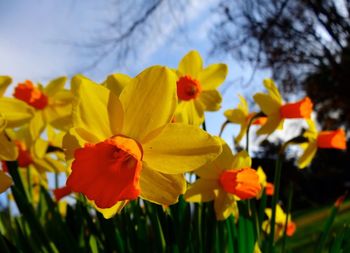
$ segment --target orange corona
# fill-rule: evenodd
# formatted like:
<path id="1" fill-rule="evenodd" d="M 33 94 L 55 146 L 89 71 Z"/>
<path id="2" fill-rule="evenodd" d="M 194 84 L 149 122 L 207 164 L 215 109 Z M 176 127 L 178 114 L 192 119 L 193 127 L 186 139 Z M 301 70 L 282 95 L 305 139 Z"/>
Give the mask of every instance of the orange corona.
<path id="1" fill-rule="evenodd" d="M 17 159 L 19 167 L 27 167 L 34 162 L 33 161 L 33 160 L 29 150 L 27 148 L 23 142 L 19 141 L 15 141 L 16 147 L 17 145 L 18 153 L 18 157 Z"/>
<path id="2" fill-rule="evenodd" d="M 244 169 L 230 170 L 226 170 L 221 173 L 219 180 L 221 185 L 226 192 L 233 194 L 237 196 L 241 199 L 247 199 L 255 197 L 260 192 L 261 188 L 259 181 L 258 173 L 253 169 L 249 168 L 242 168 Z"/>
<path id="3" fill-rule="evenodd" d="M 195 79 L 187 75 L 180 77 L 178 81 L 177 82 L 177 94 L 180 100 L 184 100 L 186 101 L 197 98 L 199 95 L 201 91 L 201 86 L 198 80 Z"/>
<path id="4" fill-rule="evenodd" d="M 311 115 L 313 107 L 313 103 L 311 101 L 309 97 L 305 97 L 305 98 L 297 102 L 293 103 L 289 103 L 281 106 L 280 110 L 280 114 L 282 118 L 303 118 L 308 119 L 312 116 Z"/>
<path id="5" fill-rule="evenodd" d="M 317 138 L 317 146 L 320 148 L 329 148 L 345 150 L 346 148 L 346 138 L 345 133 L 343 129 L 337 129 L 339 130 L 331 131 L 324 131 L 320 132 Z"/>
<path id="6" fill-rule="evenodd" d="M 67 180 L 67 186 L 74 192 L 80 192 L 87 196 L 89 199 L 94 201 L 97 207 L 102 208 L 109 208 L 116 204 L 118 201 L 135 199 L 139 196 L 140 192 L 139 180 L 142 167 L 142 148 L 136 141 L 130 138 L 122 136 L 116 136 L 96 144 L 85 144 L 85 147 L 76 150 L 74 155 L 75 159 L 72 165 L 72 172 Z"/>
<path id="7" fill-rule="evenodd" d="M 39 110 L 41 110 L 45 108 L 48 104 L 48 97 L 37 87 L 29 80 L 27 80 L 23 83 L 19 83 L 14 92 L 14 97 L 25 102 L 30 105 Z"/>

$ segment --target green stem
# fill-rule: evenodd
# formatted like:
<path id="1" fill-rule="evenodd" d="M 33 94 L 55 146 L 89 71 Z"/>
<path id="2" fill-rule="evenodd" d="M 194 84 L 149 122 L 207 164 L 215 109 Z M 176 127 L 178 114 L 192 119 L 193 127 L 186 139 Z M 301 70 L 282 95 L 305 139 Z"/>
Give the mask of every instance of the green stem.
<path id="1" fill-rule="evenodd" d="M 275 172 L 274 179 L 274 188 L 275 186 L 274 194 L 272 198 L 272 204 L 271 209 L 272 207 L 272 213 L 270 225 L 270 235 L 268 243 L 269 247 L 268 248 L 268 252 L 273 252 L 274 238 L 275 230 L 276 212 L 276 208 L 277 202 L 279 198 L 279 193 L 280 183 L 281 173 L 283 158 L 283 152 L 280 152 L 280 153 L 276 162 Z"/>
<path id="2" fill-rule="evenodd" d="M 288 225 L 288 221 L 290 213 L 291 213 L 291 209 L 293 194 L 294 187 L 293 182 L 290 182 L 289 187 L 288 201 L 287 205 L 286 214 L 286 218 L 285 223 L 283 236 L 282 243 L 282 251 L 280 252 L 284 253 L 285 252 L 286 240 L 287 235 L 286 234 Z"/>
<path id="3" fill-rule="evenodd" d="M 26 174 L 28 187 L 28 192 L 29 200 L 32 200 L 33 199 L 32 194 L 32 188 L 31 173 L 31 169 L 29 165 L 26 170 Z"/>
<path id="4" fill-rule="evenodd" d="M 226 127 L 230 122 L 231 121 L 226 120 L 222 125 L 219 133 L 219 137 L 221 137 L 223 132 Z"/>
<path id="5" fill-rule="evenodd" d="M 59 188 L 59 176 L 57 172 L 55 174 L 55 187 L 56 189 Z"/>

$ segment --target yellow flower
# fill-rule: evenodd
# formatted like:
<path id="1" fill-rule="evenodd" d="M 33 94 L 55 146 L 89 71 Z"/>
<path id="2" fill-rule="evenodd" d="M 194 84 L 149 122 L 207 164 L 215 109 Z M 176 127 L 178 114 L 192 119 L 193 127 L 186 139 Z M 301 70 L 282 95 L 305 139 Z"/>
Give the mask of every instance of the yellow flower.
<path id="1" fill-rule="evenodd" d="M 12 180 L 10 176 L 7 175 L 4 171 L 0 171 L 0 194 L 7 190 L 12 184 Z"/>
<path id="2" fill-rule="evenodd" d="M 4 76 L 0 76 L 0 160 L 12 161 L 16 160 L 18 153 L 15 144 L 9 140 L 5 129 L 8 128 L 18 127 L 22 125 L 30 120 L 34 114 L 34 111 L 27 105 L 24 102 L 11 98 L 2 97 L 10 83 L 11 84 L 12 80 L 10 77 Z"/>
<path id="3" fill-rule="evenodd" d="M 176 88 L 176 78 L 173 72 L 164 67 L 156 66 L 147 69 L 134 78 L 122 91 L 119 97 L 108 89 L 81 76 L 77 76 L 72 79 L 72 91 L 75 97 L 73 108 L 73 127 L 64 138 L 63 143 L 67 159 L 74 159 L 72 166 L 72 171 L 67 180 L 67 186 L 75 192 L 81 192 L 94 202 L 97 208 L 107 218 L 112 216 L 117 212 L 130 200 L 140 197 L 144 199 L 155 203 L 169 205 L 177 202 L 178 196 L 185 191 L 186 184 L 183 173 L 195 169 L 216 158 L 221 151 L 221 146 L 219 141 L 197 127 L 176 123 L 170 123 L 177 105 Z"/>
<path id="4" fill-rule="evenodd" d="M 308 142 L 301 144 L 301 147 L 305 149 L 304 153 L 302 155 L 299 159 L 297 163 L 299 168 L 301 169 L 306 167 L 310 164 L 316 153 L 318 148 L 330 148 L 344 150 L 346 149 L 346 136 L 344 130 L 340 129 L 333 131 L 324 131 L 318 132 L 315 123 L 311 119 L 306 121 L 308 125 L 309 129 L 302 135 L 307 138 Z"/>
<path id="5" fill-rule="evenodd" d="M 228 72 L 226 64 L 212 64 L 205 68 L 204 69 L 202 59 L 197 51 L 191 51 L 183 57 L 179 64 L 177 72 L 177 93 L 179 100 L 179 104 L 175 116 L 175 122 L 181 122 L 197 126 L 203 123 L 204 119 L 204 111 L 215 111 L 220 110 L 222 98 L 220 93 L 216 90 L 224 81 Z"/>
<path id="6" fill-rule="evenodd" d="M 267 182 L 267 177 L 261 166 L 259 166 L 257 170 L 257 173 L 259 177 L 259 182 L 261 186 L 261 190 L 259 194 L 258 193 L 258 198 L 260 198 L 264 190 L 265 192 L 265 194 L 270 196 L 274 194 L 274 185 L 271 183 Z"/>
<path id="7" fill-rule="evenodd" d="M 282 129 L 283 125 L 284 119 L 291 118 L 310 118 L 312 110 L 312 104 L 311 100 L 307 97 L 295 103 L 289 103 L 283 105 L 282 98 L 273 80 L 269 79 L 264 79 L 264 85 L 268 92 L 268 94 L 262 93 L 257 93 L 253 97 L 255 101 L 259 106 L 262 111 L 267 117 L 267 121 L 257 132 L 257 134 L 270 134 L 277 129 Z"/>
<path id="8" fill-rule="evenodd" d="M 248 128 L 248 125 L 250 121 L 256 114 L 255 112 L 249 114 L 249 110 L 247 101 L 241 96 L 239 96 L 240 100 L 240 104 L 239 102 L 237 109 L 230 109 L 225 111 L 224 114 L 228 121 L 232 123 L 239 124 L 240 126 L 240 131 L 238 135 L 237 135 L 235 139 L 235 143 L 239 143 L 246 133 Z M 260 117 L 256 119 L 250 124 L 255 125 L 262 125 L 266 123 L 266 117 Z"/>
<path id="9" fill-rule="evenodd" d="M 131 82 L 132 82 L 132 77 L 129 76 L 125 74 L 120 73 L 116 73 L 109 76 L 108 75 L 107 79 L 101 84 L 106 87 L 117 96 L 119 97 L 119 96 L 124 88 L 125 87 Z"/>
<path id="10" fill-rule="evenodd" d="M 14 97 L 25 102 L 33 108 L 35 109 L 35 114 L 28 125 L 33 139 L 38 138 L 45 128 L 47 124 L 50 124 L 56 128 L 64 130 L 68 130 L 71 126 L 71 110 L 72 94 L 67 90 L 63 88 L 66 82 L 66 77 L 60 77 L 49 82 L 46 87 L 38 86 L 34 85 L 31 81 L 27 80 L 24 82 L 17 85 L 14 91 Z"/>
<path id="11" fill-rule="evenodd" d="M 216 214 L 217 220 L 223 220 L 227 218 L 232 214 L 236 217 L 238 217 L 238 211 L 236 203 L 236 200 L 251 198 L 257 196 L 261 189 L 259 182 L 259 178 L 255 170 L 251 169 L 251 159 L 245 150 L 240 152 L 235 156 L 233 156 L 231 149 L 224 141 L 222 141 L 223 149 L 222 153 L 212 162 L 208 163 L 194 172 L 200 177 L 187 191 L 184 196 L 185 200 L 189 202 L 205 202 L 214 200 L 214 207 Z"/>
<path id="12" fill-rule="evenodd" d="M 279 204 L 277 204 L 276 207 L 275 231 L 275 240 L 276 240 L 281 237 L 282 237 L 285 229 L 286 219 L 286 215 L 285 213 Z M 266 233 L 270 233 L 270 223 L 272 215 L 272 209 L 270 208 L 266 208 L 264 213 L 268 216 L 268 220 L 264 221 L 262 224 L 262 228 Z M 294 233 L 296 229 L 296 225 L 291 219 L 291 215 L 288 215 L 288 219 L 287 223 L 286 234 L 288 236 L 292 236 Z"/>

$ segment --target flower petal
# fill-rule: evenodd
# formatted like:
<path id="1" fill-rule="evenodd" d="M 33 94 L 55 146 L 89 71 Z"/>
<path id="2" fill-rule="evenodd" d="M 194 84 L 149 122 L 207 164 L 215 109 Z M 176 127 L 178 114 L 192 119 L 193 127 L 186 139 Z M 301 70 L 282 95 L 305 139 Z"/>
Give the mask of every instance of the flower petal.
<path id="1" fill-rule="evenodd" d="M 118 74 L 113 74 L 108 76 L 107 79 L 101 84 L 103 85 L 113 92 L 115 95 L 119 97 L 123 89 L 131 82 L 132 82 L 132 78 L 130 76 L 120 73 L 116 73 Z"/>
<path id="2" fill-rule="evenodd" d="M 236 201 L 233 195 L 225 193 L 223 190 L 220 190 L 214 202 L 214 207 L 216 215 L 217 220 L 223 220 L 227 219 L 232 213 L 237 219 L 238 213 L 238 209 Z"/>
<path id="3" fill-rule="evenodd" d="M 177 103 L 176 86 L 176 75 L 166 67 L 154 66 L 145 70 L 132 80 L 132 82 L 125 87 L 120 95 L 120 100 L 124 109 L 124 124 L 122 133 L 138 141 L 142 141 L 145 136 L 152 131 L 170 122 L 175 111 Z"/>
<path id="4" fill-rule="evenodd" d="M 186 102 L 180 102 L 176 110 L 175 117 L 175 122 L 178 122 L 187 124 L 195 126 L 200 126 L 204 121 L 204 109 L 203 104 L 197 101 L 190 101 Z"/>
<path id="5" fill-rule="evenodd" d="M 212 64 L 205 68 L 201 71 L 198 78 L 203 90 L 211 90 L 215 89 L 219 86 L 224 82 L 228 72 L 228 69 L 226 64 Z"/>
<path id="6" fill-rule="evenodd" d="M 0 193 L 2 193 L 8 189 L 12 184 L 12 180 L 7 174 L 2 171 L 0 171 Z"/>
<path id="7" fill-rule="evenodd" d="M 178 123 L 169 124 L 164 128 L 160 129 L 161 133 L 148 142 L 142 145 L 144 153 L 144 157 L 143 159 L 152 169 L 169 174 L 176 174 L 191 171 L 196 169 L 208 162 L 216 158 L 221 151 L 221 145 L 219 140 L 211 136 L 206 132 L 197 127 Z"/>
<path id="8" fill-rule="evenodd" d="M 2 132 L 0 134 L 0 160 L 7 161 L 13 161 L 17 159 L 18 153 L 16 146 L 13 142 L 11 142 L 5 134 L 6 133 Z"/>
<path id="9" fill-rule="evenodd" d="M 225 117 L 231 122 L 237 124 L 241 124 L 245 122 L 246 121 L 246 117 L 247 115 L 240 109 L 229 109 L 231 110 L 226 110 L 224 113 Z"/>
<path id="10" fill-rule="evenodd" d="M 317 142 L 315 141 L 313 141 L 309 143 L 309 144 L 302 155 L 299 159 L 297 163 L 299 168 L 302 169 L 308 166 L 312 161 L 317 151 Z"/>
<path id="11" fill-rule="evenodd" d="M 213 200 L 215 197 L 219 188 L 218 180 L 199 179 L 192 185 L 191 185 L 184 195 L 184 199 L 189 202 L 207 202 Z"/>
<path id="12" fill-rule="evenodd" d="M 199 98 L 199 101 L 203 104 L 206 111 L 218 111 L 221 107 L 222 97 L 220 93 L 216 90 L 208 90 L 206 91 L 202 91 Z"/>
<path id="13" fill-rule="evenodd" d="M 12 82 L 12 78 L 8 76 L 0 76 L 0 96 L 1 98 L 4 94 L 7 88 L 11 83 Z"/>
<path id="14" fill-rule="evenodd" d="M 222 147 L 222 151 L 218 157 L 213 161 L 206 164 L 194 172 L 199 176 L 199 177 L 207 179 L 218 180 L 223 170 L 232 169 L 232 163 L 234 159 L 234 157 L 230 148 L 224 140 L 220 138 L 219 140 L 221 141 Z"/>
<path id="15" fill-rule="evenodd" d="M 121 212 L 121 211 L 128 202 L 129 201 L 119 201 L 113 206 L 109 208 L 99 208 L 92 202 L 93 204 L 96 209 L 102 214 L 105 219 L 109 219 L 113 217 L 115 215 Z"/>
<path id="16" fill-rule="evenodd" d="M 269 94 L 274 100 L 280 104 L 282 104 L 282 98 L 279 91 L 277 87 L 272 79 L 265 79 L 264 81 L 264 85 L 266 89 L 267 89 Z"/>
<path id="17" fill-rule="evenodd" d="M 54 96 L 57 92 L 64 89 L 65 84 L 67 80 L 67 78 L 65 77 L 60 77 L 55 79 L 51 81 L 50 81 L 44 89 L 44 93 L 49 97 L 50 97 Z"/>
<path id="18" fill-rule="evenodd" d="M 122 126 L 123 118 L 121 105 L 118 98 L 106 88 L 101 85 L 98 85 L 86 78 L 81 76 L 75 76 L 72 80 L 72 91 L 75 96 L 75 100 L 73 106 L 73 123 L 74 127 L 79 127 L 87 129 L 95 135 L 101 140 L 111 137 L 114 134 L 120 133 Z"/>
<path id="19" fill-rule="evenodd" d="M 274 114 L 270 115 L 269 116 L 266 122 L 257 132 L 258 135 L 265 134 L 269 134 L 273 133 L 276 129 L 282 129 L 284 120 L 280 118 L 279 112 Z"/>
<path id="20" fill-rule="evenodd" d="M 241 151 L 235 155 L 233 160 L 232 163 L 232 167 L 230 168 L 235 169 L 246 168 L 250 168 L 252 164 L 252 161 L 249 155 L 246 151 Z"/>
<path id="21" fill-rule="evenodd" d="M 44 130 L 46 126 L 46 120 L 42 111 L 36 111 L 34 115 L 34 116 L 29 123 L 29 128 L 30 134 L 33 140 L 37 139 L 41 134 Z"/>
<path id="22" fill-rule="evenodd" d="M 23 124 L 28 122 L 33 116 L 34 115 L 34 111 L 32 107 L 28 105 L 24 102 L 17 99 L 3 97 L 1 98 L 0 99 L 0 113 L 4 116 L 7 121 L 7 126 L 10 128 L 17 127 L 23 125 Z"/>
<path id="23" fill-rule="evenodd" d="M 181 77 L 183 75 L 189 75 L 193 78 L 198 78 L 201 71 L 202 71 L 203 67 L 203 62 L 201 57 L 198 51 L 193 50 L 186 54 L 181 60 L 179 64 L 178 69 L 180 73 Z"/>
<path id="24" fill-rule="evenodd" d="M 259 106 L 262 111 L 263 112 L 267 115 L 273 114 L 274 113 L 279 112 L 281 105 L 269 95 L 264 93 L 258 93 L 253 96 L 254 100 Z"/>
<path id="25" fill-rule="evenodd" d="M 140 181 L 141 192 L 140 197 L 151 202 L 163 205 L 170 205 L 176 203 L 178 200 L 179 195 L 184 193 L 186 189 L 186 182 L 183 174 L 170 175 L 158 172 L 150 168 L 145 164 L 144 164 L 141 172 Z"/>

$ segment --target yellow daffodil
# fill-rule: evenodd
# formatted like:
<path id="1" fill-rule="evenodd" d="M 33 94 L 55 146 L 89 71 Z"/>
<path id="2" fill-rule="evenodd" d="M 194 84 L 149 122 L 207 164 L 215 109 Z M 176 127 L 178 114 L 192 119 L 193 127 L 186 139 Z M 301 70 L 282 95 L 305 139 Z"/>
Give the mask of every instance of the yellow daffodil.
<path id="1" fill-rule="evenodd" d="M 286 215 L 285 213 L 279 204 L 277 204 L 276 207 L 275 231 L 275 240 L 276 240 L 281 237 L 282 237 L 285 229 L 286 219 Z M 266 208 L 265 211 L 266 216 L 267 215 L 268 219 L 262 223 L 262 228 L 266 233 L 270 233 L 270 223 L 272 215 L 272 209 L 270 208 Z M 288 236 L 292 236 L 294 233 L 296 229 L 296 224 L 291 220 L 291 216 L 289 214 L 287 223 L 286 234 Z"/>
<path id="2" fill-rule="evenodd" d="M 224 114 L 228 121 L 235 124 L 239 124 L 240 126 L 240 131 L 238 135 L 237 135 L 235 139 L 235 143 L 239 143 L 246 133 L 248 128 L 248 125 L 250 121 L 256 114 L 255 112 L 249 113 L 249 111 L 248 104 L 244 97 L 240 96 L 239 95 L 240 102 L 237 107 L 236 109 L 230 109 L 225 111 Z M 255 125 L 262 125 L 266 123 L 267 118 L 265 117 L 258 117 L 250 124 Z"/>
<path id="3" fill-rule="evenodd" d="M 224 81 L 228 72 L 226 64 L 213 64 L 203 69 L 203 63 L 200 54 L 196 51 L 191 51 L 183 57 L 179 64 L 177 72 L 177 93 L 179 100 L 179 104 L 175 116 L 175 122 L 181 122 L 197 126 L 203 123 L 204 119 L 204 111 L 216 111 L 220 109 L 222 99 L 221 94 L 216 90 Z"/>
<path id="4" fill-rule="evenodd" d="M 232 214 L 236 217 L 238 216 L 238 211 L 236 203 L 236 200 L 252 198 L 257 196 L 261 189 L 258 176 L 255 170 L 251 168 L 251 159 L 245 150 L 240 152 L 235 156 L 233 154 L 229 146 L 222 140 L 223 149 L 222 153 L 214 161 L 207 164 L 194 172 L 200 177 L 186 192 L 184 196 L 185 200 L 189 202 L 205 202 L 214 200 L 214 207 L 216 214 L 217 220 L 223 220 L 227 218 Z"/>
<path id="5" fill-rule="evenodd" d="M 253 98 L 259 106 L 262 111 L 267 117 L 267 121 L 257 132 L 257 134 L 270 134 L 277 129 L 282 129 L 283 125 L 284 119 L 298 118 L 302 118 L 309 119 L 311 115 L 313 105 L 310 99 L 307 97 L 295 103 L 283 104 L 281 96 L 273 80 L 269 79 L 264 79 L 264 85 L 268 92 L 268 94 L 263 93 L 259 93 L 255 94 Z"/>
<path id="6" fill-rule="evenodd" d="M 304 152 L 297 162 L 300 169 L 307 167 L 310 164 L 316 153 L 318 148 L 328 148 L 344 150 L 346 149 L 346 136 L 344 130 L 340 129 L 333 131 L 324 131 L 318 132 L 315 123 L 311 120 L 307 120 L 307 122 L 309 129 L 305 132 L 303 136 L 307 138 L 308 142 L 300 145 L 306 150 Z"/>
<path id="7" fill-rule="evenodd" d="M 97 209 L 107 218 L 112 216 L 122 208 L 128 201 L 139 197 L 155 203 L 169 205 L 177 202 L 180 194 L 184 193 L 186 184 L 183 173 L 195 169 L 216 158 L 221 151 L 221 146 L 219 141 L 197 127 L 176 123 L 170 123 L 177 105 L 176 86 L 176 77 L 174 73 L 165 67 L 156 66 L 147 69 L 134 78 L 122 91 L 119 97 L 102 85 L 97 84 L 81 76 L 77 76 L 72 79 L 72 91 L 74 95 L 73 116 L 73 127 L 64 138 L 63 143 L 67 159 L 74 159 L 71 167 L 72 171 L 67 180 L 67 186 L 74 192 L 81 192 L 96 205 Z"/>
<path id="8" fill-rule="evenodd" d="M 116 73 L 116 74 L 109 75 L 105 81 L 101 84 L 111 90 L 118 98 L 124 88 L 125 87 L 131 82 L 132 82 L 132 78 L 129 76 L 125 74 L 120 73 Z"/>
<path id="9" fill-rule="evenodd" d="M 34 115 L 34 111 L 28 105 L 21 101 L 11 98 L 3 97 L 3 95 L 10 84 L 11 84 L 12 80 L 9 76 L 0 76 L 0 160 L 12 161 L 17 159 L 18 153 L 15 145 L 8 137 L 5 129 L 8 128 L 18 127 L 29 121 Z"/>
<path id="10" fill-rule="evenodd" d="M 72 94 L 67 90 L 63 88 L 66 82 L 66 77 L 60 77 L 49 82 L 46 87 L 38 86 L 27 80 L 24 82 L 17 85 L 14 91 L 14 97 L 25 102 L 33 108 L 35 109 L 35 114 L 28 125 L 33 139 L 38 138 L 45 128 L 47 124 L 50 124 L 56 128 L 64 130 L 68 130 L 71 126 L 71 122 Z"/>
<path id="11" fill-rule="evenodd" d="M 265 194 L 270 196 L 274 194 L 274 185 L 271 183 L 267 182 L 267 177 L 261 166 L 259 166 L 257 170 L 257 173 L 259 177 L 259 182 L 261 186 L 261 190 L 258 196 L 260 198 L 263 192 L 264 190 L 265 192 Z"/>
<path id="12" fill-rule="evenodd" d="M 10 176 L 7 175 L 4 171 L 0 171 L 0 194 L 7 190 L 12 184 L 12 180 Z"/>

